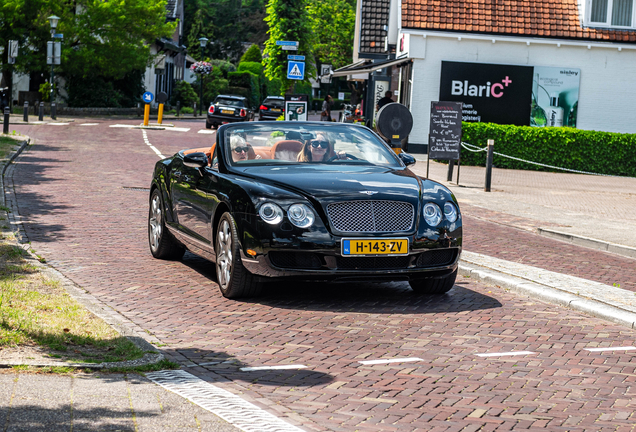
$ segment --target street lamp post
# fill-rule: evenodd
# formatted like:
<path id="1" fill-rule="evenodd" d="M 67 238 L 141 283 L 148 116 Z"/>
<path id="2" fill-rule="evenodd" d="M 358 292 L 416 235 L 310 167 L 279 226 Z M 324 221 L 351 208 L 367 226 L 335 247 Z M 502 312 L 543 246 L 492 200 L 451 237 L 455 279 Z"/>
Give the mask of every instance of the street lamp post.
<path id="1" fill-rule="evenodd" d="M 203 98 L 203 79 L 204 73 L 200 74 L 200 100 L 199 115 L 202 116 Z M 201 49 L 201 60 L 199 61 L 203 61 L 204 53 L 204 49 L 207 44 L 208 40 L 207 38 L 203 37 L 202 36 L 199 40 Z"/>
<path id="2" fill-rule="evenodd" d="M 48 17 L 49 23 L 50 21 L 51 35 L 52 41 L 55 42 L 55 37 L 57 25 L 60 18 L 54 15 Z M 50 103 L 53 104 L 54 102 L 54 63 L 56 62 L 52 58 L 51 65 L 51 71 L 50 82 L 51 86 L 50 93 Z M 55 57 L 55 47 L 53 44 L 52 51 L 53 58 Z"/>

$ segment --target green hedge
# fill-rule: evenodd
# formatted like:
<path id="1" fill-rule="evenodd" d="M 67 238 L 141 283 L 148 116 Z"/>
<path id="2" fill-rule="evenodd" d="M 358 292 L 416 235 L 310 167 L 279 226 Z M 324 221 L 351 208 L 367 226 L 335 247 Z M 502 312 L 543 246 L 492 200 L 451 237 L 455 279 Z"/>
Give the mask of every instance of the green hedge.
<path id="1" fill-rule="evenodd" d="M 229 85 L 232 87 L 241 87 L 247 89 L 249 95 L 247 96 L 251 106 L 258 107 L 261 102 L 259 79 L 259 76 L 248 71 L 242 71 L 240 72 L 232 72 L 228 73 Z"/>
<path id="2" fill-rule="evenodd" d="M 481 147 L 486 147 L 488 139 L 495 139 L 495 152 L 530 161 L 558 167 L 601 174 L 628 176 L 636 177 L 636 134 L 625 134 L 582 130 L 566 127 L 534 127 L 492 124 L 493 123 L 463 123 L 462 141 Z M 550 171 L 559 171 L 495 155 L 493 164 L 499 168 Z M 486 152 L 475 153 L 461 148 L 461 164 L 485 166 Z"/>
<path id="3" fill-rule="evenodd" d="M 261 63 L 259 62 L 252 62 L 244 61 L 239 64 L 238 69 L 239 72 L 246 71 L 250 72 L 258 76 L 261 76 L 263 72 L 263 67 Z"/>
<path id="4" fill-rule="evenodd" d="M 264 86 L 265 90 L 265 94 L 262 95 L 263 99 L 268 96 L 283 96 L 282 89 L 282 83 L 280 79 L 276 78 L 272 80 L 265 79 L 265 84 Z"/>

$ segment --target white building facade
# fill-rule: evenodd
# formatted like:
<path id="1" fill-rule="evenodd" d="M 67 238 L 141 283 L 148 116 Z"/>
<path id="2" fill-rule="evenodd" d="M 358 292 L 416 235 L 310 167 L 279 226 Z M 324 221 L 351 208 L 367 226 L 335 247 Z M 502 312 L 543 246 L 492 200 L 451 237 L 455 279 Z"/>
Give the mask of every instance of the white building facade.
<path id="1" fill-rule="evenodd" d="M 398 48 L 398 57 L 404 56 L 413 60 L 410 94 L 410 108 L 415 120 L 409 142 L 424 144 L 428 142 L 430 107 L 432 101 L 438 101 L 440 97 L 441 69 L 443 61 L 541 67 L 580 69 L 580 80 L 576 128 L 580 129 L 627 133 L 636 133 L 632 104 L 636 95 L 636 74 L 630 72 L 636 67 L 636 45 L 549 39 L 478 35 L 459 35 L 448 32 L 441 32 L 401 29 L 399 38 L 403 40 L 402 51 Z M 519 103 L 530 103 L 529 99 Z"/>

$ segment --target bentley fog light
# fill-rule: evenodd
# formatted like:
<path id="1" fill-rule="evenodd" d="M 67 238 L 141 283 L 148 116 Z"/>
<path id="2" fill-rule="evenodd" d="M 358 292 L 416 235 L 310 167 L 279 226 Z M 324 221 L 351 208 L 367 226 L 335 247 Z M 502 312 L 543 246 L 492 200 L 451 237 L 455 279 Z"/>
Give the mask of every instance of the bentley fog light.
<path id="1" fill-rule="evenodd" d="M 304 228 L 308 227 L 314 223 L 315 217 L 313 212 L 307 205 L 303 204 L 294 204 L 288 208 L 288 216 L 292 224 L 300 228 Z"/>
<path id="2" fill-rule="evenodd" d="M 273 203 L 267 202 L 261 206 L 259 210 L 259 214 L 264 221 L 270 224 L 276 224 L 280 223 L 283 219 L 283 212 L 281 208 L 277 205 Z"/>
<path id="3" fill-rule="evenodd" d="M 423 215 L 426 222 L 429 226 L 435 227 L 440 223 L 442 218 L 442 214 L 441 210 L 438 205 L 429 202 L 424 206 L 423 211 Z"/>
<path id="4" fill-rule="evenodd" d="M 452 223 L 456 221 L 458 217 L 458 214 L 456 206 L 453 203 L 447 202 L 444 205 L 444 215 L 447 220 Z"/>

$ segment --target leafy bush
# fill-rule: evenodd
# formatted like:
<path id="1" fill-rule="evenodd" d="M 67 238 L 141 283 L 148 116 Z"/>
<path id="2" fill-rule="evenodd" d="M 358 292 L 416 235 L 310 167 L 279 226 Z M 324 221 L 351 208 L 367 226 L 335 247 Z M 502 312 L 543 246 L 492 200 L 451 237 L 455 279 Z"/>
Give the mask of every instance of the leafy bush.
<path id="1" fill-rule="evenodd" d="M 248 99 L 251 106 L 259 106 L 261 97 L 260 95 L 259 76 L 247 71 L 243 71 L 241 72 L 232 72 L 228 74 L 229 81 L 229 85 L 235 87 L 240 87 L 245 88 L 248 92 Z"/>
<path id="2" fill-rule="evenodd" d="M 250 95 L 250 91 L 248 88 L 240 87 L 229 86 L 227 90 L 227 94 L 231 95 L 235 95 L 247 97 L 249 99 Z"/>
<path id="3" fill-rule="evenodd" d="M 240 63 L 247 62 L 255 62 L 262 63 L 262 56 L 260 48 L 256 44 L 252 44 L 246 51 L 240 59 Z"/>
<path id="4" fill-rule="evenodd" d="M 228 79 L 228 73 L 236 71 L 236 66 L 228 61 L 215 59 L 208 62 L 213 65 L 213 72 L 219 70 L 222 74 L 224 79 Z"/>
<path id="5" fill-rule="evenodd" d="M 565 127 L 538 127 L 503 125 L 488 123 L 463 123 L 463 141 L 481 147 L 486 147 L 488 139 L 494 139 L 496 152 L 521 159 L 564 168 L 601 174 L 628 176 L 636 177 L 636 165 L 632 162 L 636 161 L 636 134 L 623 134 L 607 132 L 589 131 Z M 555 170 L 495 155 L 493 164 L 500 168 L 550 171 Z M 461 164 L 466 165 L 476 165 L 485 166 L 486 152 L 475 153 L 461 148 Z"/>
<path id="6" fill-rule="evenodd" d="M 198 101 L 198 96 L 191 84 L 183 80 L 179 80 L 176 84 L 170 101 L 171 105 L 176 105 L 177 101 L 180 101 L 182 107 L 188 106 L 192 106 L 194 102 Z"/>
<path id="7" fill-rule="evenodd" d="M 115 80 L 98 76 L 83 77 L 78 75 L 66 75 L 68 93 L 67 102 L 70 107 L 134 107 L 139 102 L 144 91 L 144 85 L 143 81 L 144 71 L 138 70 L 133 70 L 125 75 L 122 79 Z"/>
<path id="8" fill-rule="evenodd" d="M 263 99 L 267 96 L 282 96 L 283 94 L 281 81 L 276 78 L 272 80 L 265 79 L 264 94 L 262 95 Z"/>
<path id="9" fill-rule="evenodd" d="M 250 62 L 244 61 L 239 64 L 238 69 L 239 72 L 247 71 L 252 73 L 260 77 L 263 73 L 263 67 L 261 63 L 259 62 Z"/>

